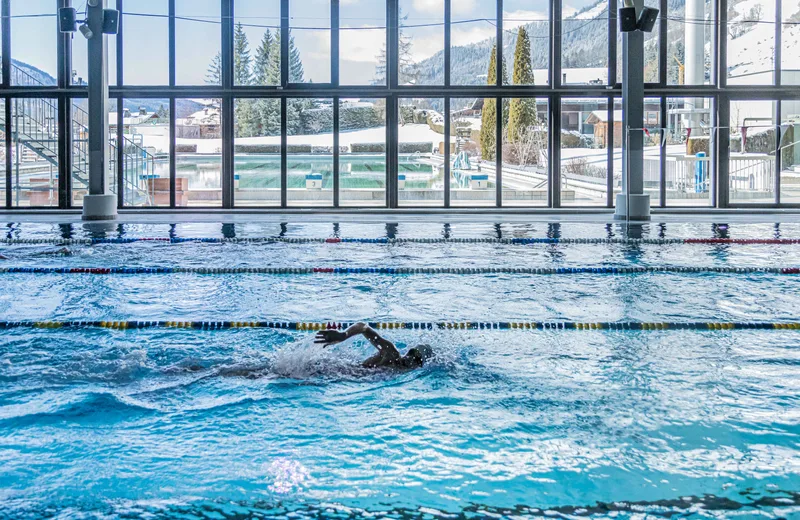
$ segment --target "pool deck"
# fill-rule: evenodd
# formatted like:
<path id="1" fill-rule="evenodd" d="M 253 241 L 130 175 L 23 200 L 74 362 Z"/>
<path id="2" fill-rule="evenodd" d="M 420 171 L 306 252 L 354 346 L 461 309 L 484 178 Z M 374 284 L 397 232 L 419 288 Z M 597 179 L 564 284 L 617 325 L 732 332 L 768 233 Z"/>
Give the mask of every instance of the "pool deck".
<path id="1" fill-rule="evenodd" d="M 211 223 L 308 222 L 346 222 L 369 223 L 404 222 L 460 222 L 493 223 L 504 222 L 547 223 L 552 222 L 607 223 L 623 224 L 623 221 L 615 220 L 610 210 L 550 211 L 468 210 L 451 209 L 431 210 L 402 210 L 296 210 L 264 212 L 242 210 L 164 211 L 121 211 L 117 223 L 165 224 L 184 223 Z M 800 223 L 800 210 L 738 209 L 734 210 L 690 211 L 653 211 L 651 223 Z M 0 222 L 61 223 L 82 223 L 80 211 L 52 211 L 6 210 L 0 212 Z"/>

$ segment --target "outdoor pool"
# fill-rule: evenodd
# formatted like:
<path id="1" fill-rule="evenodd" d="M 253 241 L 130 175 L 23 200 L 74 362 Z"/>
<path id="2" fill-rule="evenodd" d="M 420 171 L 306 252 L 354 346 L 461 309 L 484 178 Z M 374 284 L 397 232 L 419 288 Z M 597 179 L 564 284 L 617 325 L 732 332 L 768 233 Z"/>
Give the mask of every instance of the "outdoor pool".
<path id="1" fill-rule="evenodd" d="M 720 243 L 626 243 L 618 225 L 476 223 L 286 224 L 65 225 L 8 223 L 0 240 L 0 321 L 10 326 L 0 331 L 0 518 L 361 518 L 606 517 L 787 518 L 800 515 L 800 331 L 796 330 L 502 330 L 439 328 L 438 323 L 798 323 L 800 244 L 725 244 L 727 238 L 800 239 L 800 224 L 719 225 L 653 224 L 634 230 L 635 236 L 653 239 L 714 238 Z M 433 345 L 437 357 L 421 370 L 402 373 L 371 372 L 358 367 L 372 348 L 362 340 L 325 350 L 312 344 L 313 331 L 240 327 L 217 331 L 169 326 L 124 330 L 97 327 L 11 328 L 13 322 L 62 324 L 76 320 L 317 323 L 365 321 L 384 323 L 434 322 L 433 328 L 382 330 L 403 349 L 421 342 Z M 575 273 L 552 268 L 654 268 L 638 274 Z M 130 268 L 131 273 L 75 273 L 66 268 Z M 312 268 L 310 273 L 244 272 L 256 268 Z M 370 268 L 423 269 L 409 274 L 367 272 Z M 552 243 L 505 243 L 505 239 L 550 238 Z M 665 267 L 692 267 L 697 272 L 656 272 Z M 71 256 L 51 255 L 68 239 Z M 201 272 L 213 268 L 236 269 L 227 275 Z M 609 239 L 618 242 L 576 243 L 572 239 Z M 14 272 L 14 268 L 40 268 L 38 272 Z M 328 268 L 350 268 L 351 272 L 329 273 Z"/>

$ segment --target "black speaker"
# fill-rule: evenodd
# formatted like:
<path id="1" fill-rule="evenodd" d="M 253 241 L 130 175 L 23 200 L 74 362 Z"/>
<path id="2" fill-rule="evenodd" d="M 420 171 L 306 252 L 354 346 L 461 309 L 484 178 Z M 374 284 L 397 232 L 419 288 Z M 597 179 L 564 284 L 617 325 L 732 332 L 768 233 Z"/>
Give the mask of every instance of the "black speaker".
<path id="1" fill-rule="evenodd" d="M 619 9 L 619 28 L 620 32 L 631 32 L 636 30 L 637 26 L 636 11 L 635 7 L 624 7 Z"/>
<path id="2" fill-rule="evenodd" d="M 75 8 L 68 7 L 59 9 L 59 28 L 60 32 L 77 32 L 77 13 Z"/>
<path id="3" fill-rule="evenodd" d="M 643 32 L 648 33 L 652 32 L 659 15 L 659 9 L 644 7 L 640 15 L 639 19 L 637 23 L 637 28 Z"/>
<path id="4" fill-rule="evenodd" d="M 119 11 L 112 9 L 104 9 L 103 15 L 103 27 L 102 32 L 105 34 L 117 34 L 119 25 Z"/>

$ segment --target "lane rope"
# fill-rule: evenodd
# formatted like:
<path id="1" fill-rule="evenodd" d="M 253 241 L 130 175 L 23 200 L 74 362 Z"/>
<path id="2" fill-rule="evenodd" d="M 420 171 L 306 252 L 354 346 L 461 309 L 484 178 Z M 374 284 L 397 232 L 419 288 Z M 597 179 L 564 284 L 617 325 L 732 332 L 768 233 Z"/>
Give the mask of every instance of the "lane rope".
<path id="1" fill-rule="evenodd" d="M 483 244 L 528 245 L 543 244 L 548 245 L 597 244 L 644 245 L 704 244 L 710 245 L 800 245 L 800 239 L 777 238 L 769 239 L 746 238 L 740 239 L 718 238 L 440 238 L 302 238 L 280 237 L 232 238 L 211 238 L 143 237 L 141 238 L 89 238 L 71 239 L 49 238 L 8 238 L 0 239 L 0 245 L 51 245 L 58 246 L 147 243 L 183 244 L 188 243 L 236 244 L 263 244 L 276 243 L 299 244 L 386 244 L 391 245 L 414 244 Z"/>
<path id="2" fill-rule="evenodd" d="M 362 275 L 366 274 L 389 275 L 474 275 L 497 274 L 549 275 L 588 274 L 604 274 L 617 275 L 669 273 L 694 274 L 761 274 L 794 275 L 800 274 L 800 267 L 697 267 L 675 266 L 642 266 L 638 267 L 571 267 L 549 268 L 507 268 L 503 267 L 473 268 L 447 267 L 438 268 L 392 267 L 298 267 L 291 268 L 279 267 L 0 267 L 0 274 L 79 274 L 102 275 L 135 275 L 182 274 L 211 275 L 247 274 L 280 275 Z"/>
<path id="3" fill-rule="evenodd" d="M 556 321 L 546 322 L 507 322 L 373 322 L 367 323 L 373 328 L 379 330 L 570 330 L 652 331 L 673 330 L 713 331 L 730 330 L 800 330 L 800 321 L 788 322 L 599 322 L 595 323 L 587 322 Z M 299 331 L 344 330 L 356 322 L 279 322 L 257 321 L 0 321 L 0 329 L 76 329 L 91 328 L 123 330 L 144 329 L 191 329 L 208 331 L 238 329 L 269 329 Z"/>

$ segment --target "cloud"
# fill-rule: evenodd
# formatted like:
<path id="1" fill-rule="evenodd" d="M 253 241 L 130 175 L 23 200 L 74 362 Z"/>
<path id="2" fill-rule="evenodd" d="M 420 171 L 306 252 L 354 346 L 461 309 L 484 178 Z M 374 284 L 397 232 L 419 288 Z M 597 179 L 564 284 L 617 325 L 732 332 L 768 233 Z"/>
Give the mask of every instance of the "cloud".
<path id="1" fill-rule="evenodd" d="M 349 30 L 342 29 L 340 39 L 340 56 L 350 61 L 363 62 L 376 62 L 381 49 L 385 46 L 386 40 L 386 32 L 383 30 Z"/>
<path id="2" fill-rule="evenodd" d="M 549 21 L 549 14 L 546 12 L 520 10 L 512 12 L 506 12 L 503 17 L 504 29 L 508 30 L 515 29 L 523 25 L 525 25 L 533 21 Z"/>
<path id="3" fill-rule="evenodd" d="M 444 10 L 444 0 L 413 0 L 412 6 L 414 10 L 420 13 L 436 15 L 437 16 L 443 16 Z M 473 0 L 465 0 L 469 2 Z"/>
<path id="4" fill-rule="evenodd" d="M 452 46 L 462 46 L 483 41 L 492 38 L 496 37 L 496 29 L 488 23 L 481 23 L 479 24 L 472 24 L 461 26 L 457 29 L 454 27 L 451 31 Z"/>

